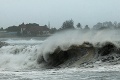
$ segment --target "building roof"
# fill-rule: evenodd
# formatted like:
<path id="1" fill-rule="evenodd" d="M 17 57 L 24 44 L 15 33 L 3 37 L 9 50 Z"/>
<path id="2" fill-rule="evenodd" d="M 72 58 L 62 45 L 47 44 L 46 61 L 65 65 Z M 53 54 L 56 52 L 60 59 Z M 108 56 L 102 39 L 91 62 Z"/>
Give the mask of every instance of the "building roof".
<path id="1" fill-rule="evenodd" d="M 47 26 L 28 26 L 30 27 L 26 26 L 21 26 L 21 28 L 27 28 L 24 30 L 29 31 L 33 31 L 31 32 L 36 31 L 49 31 L 49 27 L 48 29 Z"/>

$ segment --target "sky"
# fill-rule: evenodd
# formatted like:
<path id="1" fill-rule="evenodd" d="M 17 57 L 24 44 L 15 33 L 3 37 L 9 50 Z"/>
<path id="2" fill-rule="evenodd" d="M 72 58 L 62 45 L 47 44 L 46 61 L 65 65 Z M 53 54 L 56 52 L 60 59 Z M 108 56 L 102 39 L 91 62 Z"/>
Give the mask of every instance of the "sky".
<path id="1" fill-rule="evenodd" d="M 50 22 L 50 26 L 53 27 L 59 28 L 63 25 L 62 24 L 64 21 L 72 19 L 74 22 L 75 27 L 79 21 L 84 28 L 85 25 L 89 25 L 89 27 L 93 27 L 93 25 L 94 25 L 98 22 L 110 21 L 114 22 L 115 21 L 120 22 L 120 0 L 0 0 L 0 27 L 6 28 L 13 25 L 18 25 L 24 22 L 25 24 L 30 23 L 37 23 L 42 26 L 43 25 L 48 25 L 49 21 Z"/>

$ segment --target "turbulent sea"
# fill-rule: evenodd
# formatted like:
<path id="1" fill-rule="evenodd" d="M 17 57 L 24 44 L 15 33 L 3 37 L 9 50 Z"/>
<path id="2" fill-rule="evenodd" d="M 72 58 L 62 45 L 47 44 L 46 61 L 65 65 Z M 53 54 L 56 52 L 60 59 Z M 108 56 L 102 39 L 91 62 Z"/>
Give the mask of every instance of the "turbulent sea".
<path id="1" fill-rule="evenodd" d="M 118 30 L 104 30 L 96 31 L 92 30 L 86 32 L 78 30 L 71 30 L 69 31 L 65 31 L 57 33 L 49 37 L 45 37 L 19 38 L 0 38 L 0 41 L 3 42 L 7 43 L 9 45 L 3 45 L 0 49 L 0 80 L 120 80 L 120 31 Z"/>

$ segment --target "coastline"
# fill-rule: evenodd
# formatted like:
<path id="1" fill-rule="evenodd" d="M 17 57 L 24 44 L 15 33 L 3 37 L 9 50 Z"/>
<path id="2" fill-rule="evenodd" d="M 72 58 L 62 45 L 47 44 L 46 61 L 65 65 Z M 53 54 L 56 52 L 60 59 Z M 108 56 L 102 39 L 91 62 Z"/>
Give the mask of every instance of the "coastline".
<path id="1" fill-rule="evenodd" d="M 0 32 L 0 38 L 26 38 L 39 37 L 49 37 L 53 34 L 49 35 L 45 35 L 33 36 L 18 36 L 15 34 L 10 34 L 7 32 Z"/>

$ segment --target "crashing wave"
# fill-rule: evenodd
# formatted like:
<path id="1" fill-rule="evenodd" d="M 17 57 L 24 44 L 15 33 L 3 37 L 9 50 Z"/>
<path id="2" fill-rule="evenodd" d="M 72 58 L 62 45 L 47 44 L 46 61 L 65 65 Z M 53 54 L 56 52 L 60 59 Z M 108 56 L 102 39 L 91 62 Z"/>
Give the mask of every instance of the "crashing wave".
<path id="1" fill-rule="evenodd" d="M 0 49 L 2 46 L 6 46 L 9 45 L 9 44 L 5 42 L 1 42 L 0 40 Z"/>
<path id="2" fill-rule="evenodd" d="M 110 42 L 98 43 L 94 46 L 94 45 L 88 42 L 85 42 L 81 45 L 74 45 L 70 46 L 67 50 L 62 50 L 59 46 L 55 49 L 53 53 L 49 53 L 45 56 L 47 56 L 47 61 L 42 58 L 44 56 L 39 57 L 37 61 L 39 64 L 43 61 L 47 63 L 46 64 L 47 66 L 58 67 L 62 67 L 60 68 L 67 67 L 81 67 L 79 66 L 85 63 L 96 63 L 94 62 L 102 60 L 100 61 L 104 62 L 109 61 L 114 61 L 117 59 L 115 58 L 119 58 L 116 60 L 119 60 L 120 58 L 120 48 L 119 48 L 114 44 Z"/>
<path id="3" fill-rule="evenodd" d="M 47 39 L 41 47 L 40 50 L 41 50 L 40 54 L 41 53 L 38 57 L 37 62 L 38 64 L 45 63 L 45 66 L 50 67 L 62 67 L 60 68 L 69 67 L 79 67 L 83 65 L 84 64 L 91 64 L 95 63 L 99 61 L 104 62 L 112 62 L 110 61 L 116 62 L 114 61 L 119 60 L 120 44 L 119 31 L 115 30 L 103 30 L 99 31 L 92 31 L 86 32 L 74 31 L 62 32 L 65 34 L 56 34 L 53 36 Z"/>
<path id="4" fill-rule="evenodd" d="M 75 31 L 74 30 L 72 31 L 58 33 L 50 37 L 41 44 L 39 45 L 12 45 L 4 46 L 0 48 L 0 57 L 1 55 L 0 62 L 0 69 L 3 68 L 26 68 L 63 68 L 70 67 L 68 68 L 75 67 L 93 67 L 97 65 L 102 65 L 106 64 L 108 65 L 115 64 L 119 64 L 120 62 L 120 32 L 116 30 L 117 31 L 97 31 L 91 31 L 87 32 Z"/>

